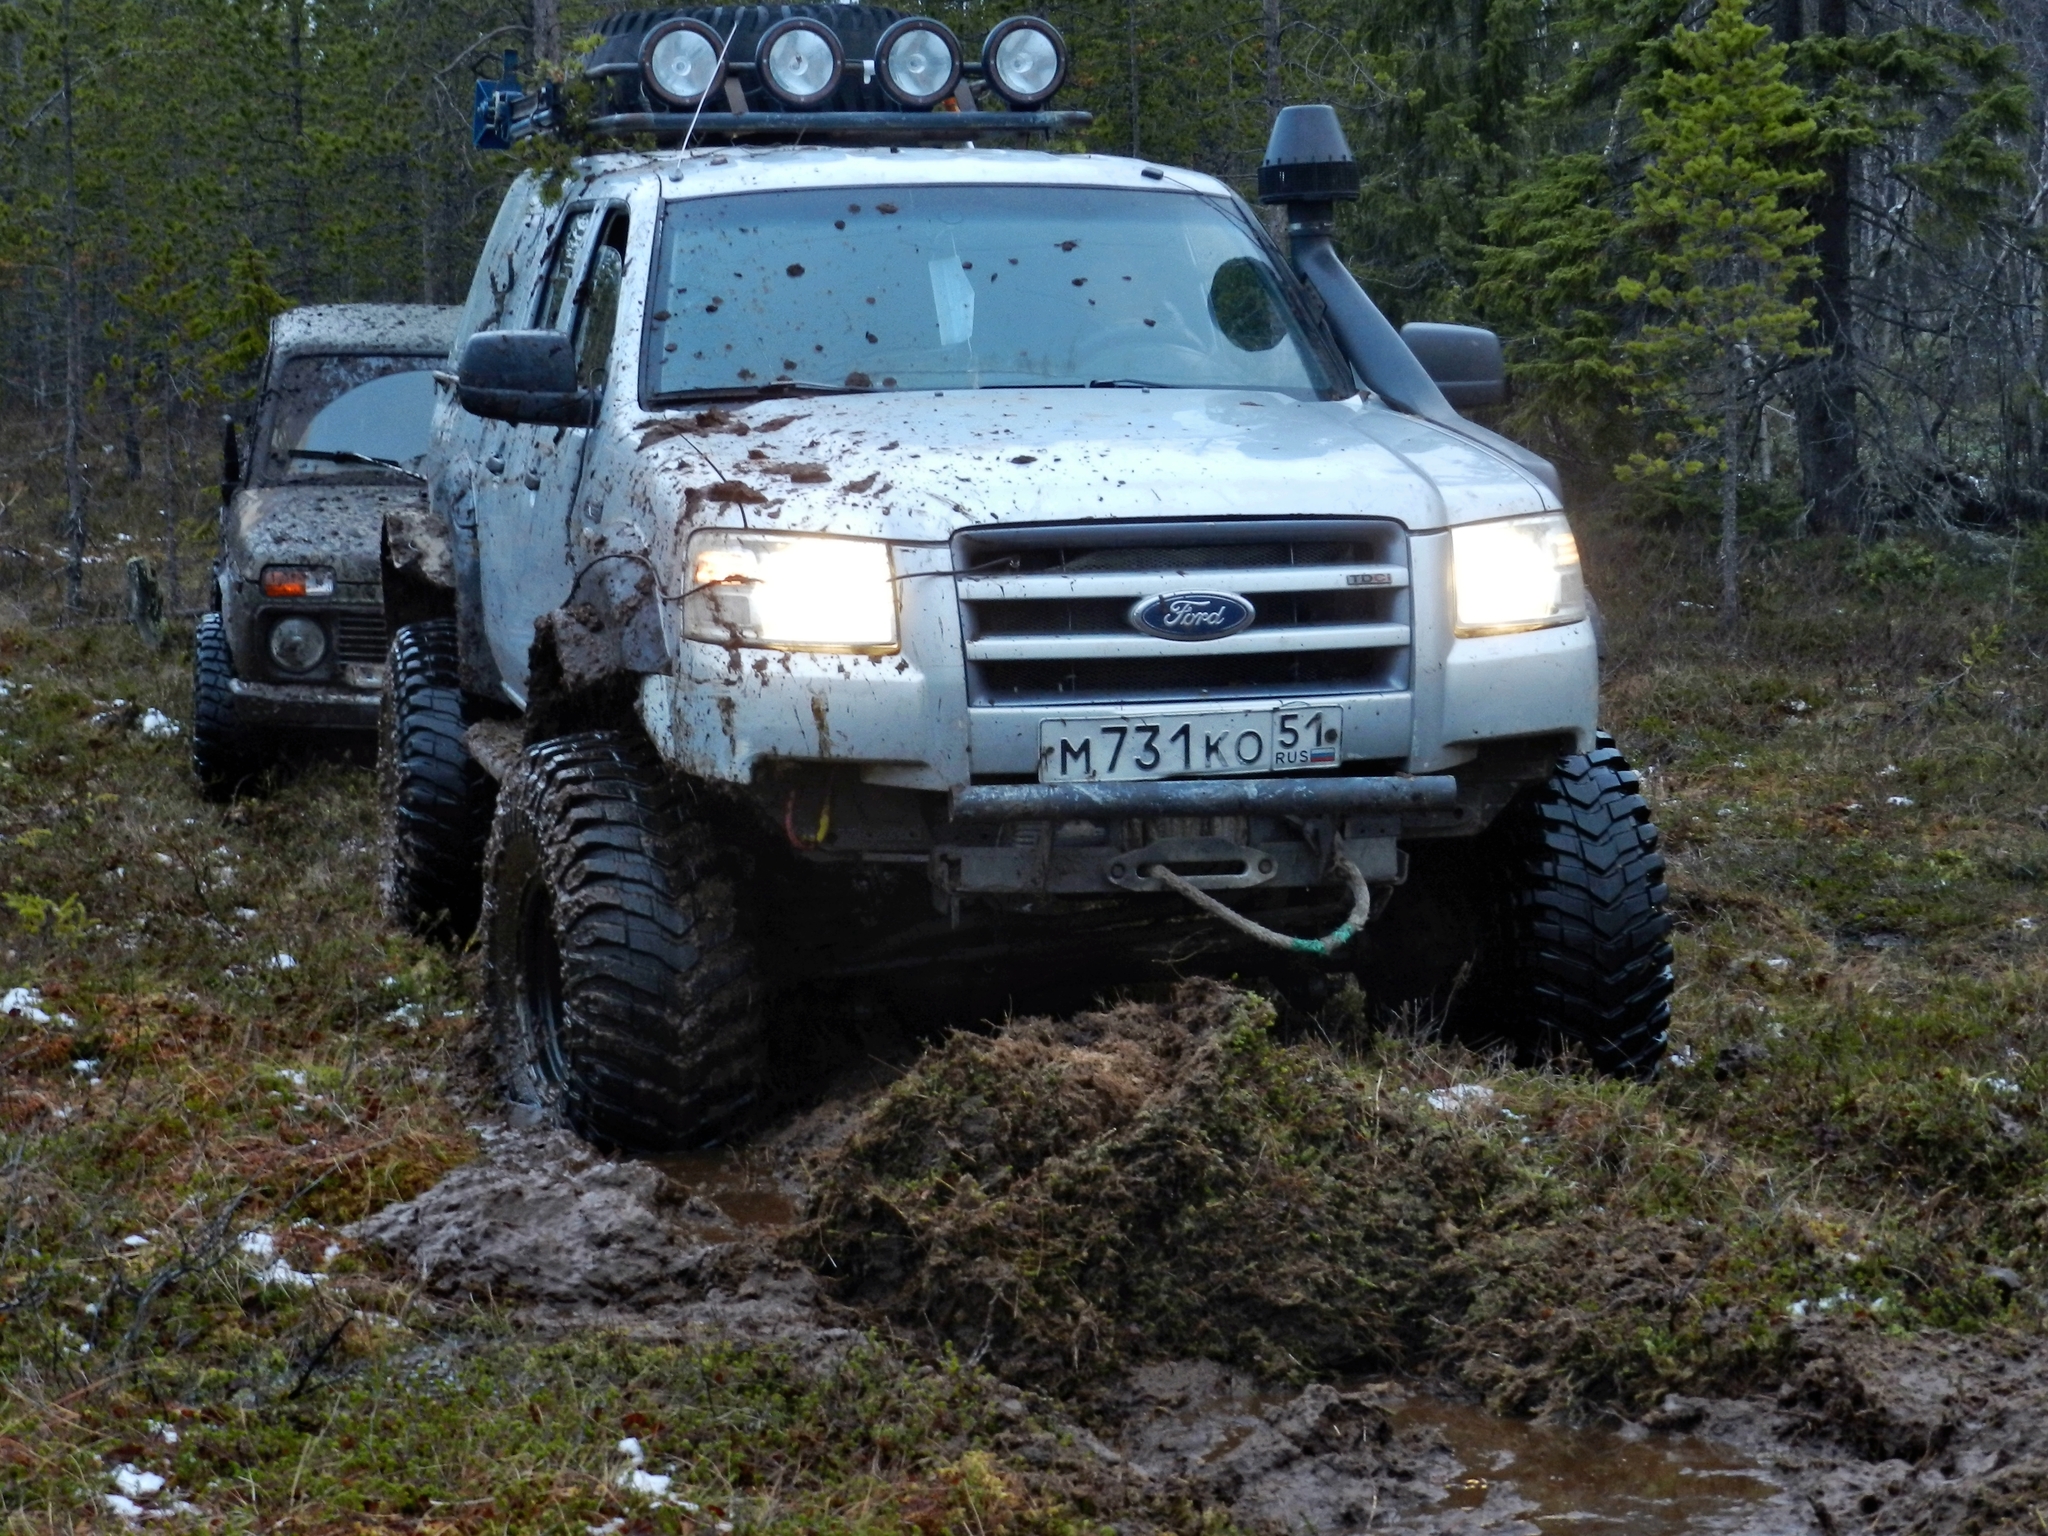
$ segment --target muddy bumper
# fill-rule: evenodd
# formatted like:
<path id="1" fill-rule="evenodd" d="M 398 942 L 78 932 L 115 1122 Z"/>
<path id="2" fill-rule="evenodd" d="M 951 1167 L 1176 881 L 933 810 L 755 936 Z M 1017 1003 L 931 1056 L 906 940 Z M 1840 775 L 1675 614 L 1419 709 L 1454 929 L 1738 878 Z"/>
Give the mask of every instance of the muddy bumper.
<path id="1" fill-rule="evenodd" d="M 273 684 L 234 679 L 231 685 L 237 724 L 255 728 L 362 732 L 375 731 L 379 720 L 380 698 L 379 692 L 317 684 Z"/>

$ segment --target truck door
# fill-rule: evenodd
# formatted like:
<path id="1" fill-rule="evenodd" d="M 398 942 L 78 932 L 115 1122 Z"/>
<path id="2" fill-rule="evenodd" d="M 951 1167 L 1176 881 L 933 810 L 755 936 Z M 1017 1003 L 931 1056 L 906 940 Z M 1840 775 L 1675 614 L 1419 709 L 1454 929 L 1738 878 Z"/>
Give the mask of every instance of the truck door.
<path id="1" fill-rule="evenodd" d="M 479 556 L 491 651 L 510 692 L 523 703 L 527 692 L 528 657 L 537 618 L 566 602 L 574 580 L 574 512 L 589 429 L 520 425 L 506 428 L 500 451 L 487 461 L 479 481 Z M 564 220 L 533 322 L 536 328 L 561 330 L 572 337 L 579 387 L 603 388 L 607 376 L 623 278 L 628 226 L 624 208 L 573 208 Z"/>

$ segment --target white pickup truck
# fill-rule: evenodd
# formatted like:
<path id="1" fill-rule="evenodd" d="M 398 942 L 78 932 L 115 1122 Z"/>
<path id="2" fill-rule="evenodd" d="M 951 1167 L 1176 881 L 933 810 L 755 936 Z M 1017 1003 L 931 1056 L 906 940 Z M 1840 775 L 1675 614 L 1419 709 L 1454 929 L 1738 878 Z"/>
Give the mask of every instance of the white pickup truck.
<path id="1" fill-rule="evenodd" d="M 971 65 L 943 25 L 863 6 L 639 13 L 614 19 L 590 71 L 607 92 L 594 131 L 653 135 L 655 148 L 589 155 L 558 189 L 517 181 L 482 254 L 435 422 L 429 496 L 452 530 L 459 614 L 397 635 L 384 750 L 391 908 L 416 923 L 459 910 L 480 882 L 487 1013 L 512 1096 L 600 1141 L 643 1148 L 700 1144 L 741 1127 L 767 1096 L 777 1052 L 766 1003 L 781 987 L 847 978 L 1091 974 L 1277 946 L 1310 971 L 1354 973 L 1375 1000 L 1422 1000 L 1531 1058 L 1569 1048 L 1606 1072 L 1648 1074 L 1663 1051 L 1671 983 L 1661 855 L 1635 776 L 1597 728 L 1598 668 L 1576 550 L 1550 466 L 1457 412 L 1501 398 L 1500 345 L 1469 327 L 1390 327 L 1331 250 L 1330 205 L 1358 183 L 1333 112 L 1283 112 L 1259 181 L 1291 220 L 1284 252 L 1242 198 L 1210 176 L 1136 160 L 987 145 L 1071 120 L 1042 109 L 1065 64 L 1057 33 L 1032 17 L 1003 24 Z M 523 102 L 507 76 L 497 131 Z"/>

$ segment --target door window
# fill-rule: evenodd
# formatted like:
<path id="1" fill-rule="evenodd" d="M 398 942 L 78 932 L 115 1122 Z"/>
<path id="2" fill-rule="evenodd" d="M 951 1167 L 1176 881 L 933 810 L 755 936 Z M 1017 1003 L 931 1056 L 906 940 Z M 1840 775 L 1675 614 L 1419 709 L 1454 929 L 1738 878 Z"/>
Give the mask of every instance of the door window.
<path id="1" fill-rule="evenodd" d="M 624 272 L 627 222 L 624 212 L 614 212 L 606 218 L 580 294 L 574 334 L 578 388 L 603 388 L 616 326 Z"/>

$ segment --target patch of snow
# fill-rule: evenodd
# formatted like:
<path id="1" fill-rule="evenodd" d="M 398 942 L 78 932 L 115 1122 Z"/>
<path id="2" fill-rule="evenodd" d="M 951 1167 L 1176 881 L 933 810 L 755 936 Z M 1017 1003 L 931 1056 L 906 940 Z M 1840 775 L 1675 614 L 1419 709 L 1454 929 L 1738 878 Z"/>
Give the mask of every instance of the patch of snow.
<path id="1" fill-rule="evenodd" d="M 277 1076 L 298 1088 L 303 1089 L 307 1086 L 307 1075 L 302 1069 L 277 1069 Z"/>
<path id="2" fill-rule="evenodd" d="M 100 1064 L 99 1060 L 95 1058 L 83 1058 L 72 1061 L 73 1071 L 80 1074 L 90 1074 L 96 1072 Z"/>
<path id="3" fill-rule="evenodd" d="M 624 1480 L 624 1487 L 631 1491 L 653 1498 L 665 1498 L 669 1495 L 672 1484 L 672 1477 L 665 1474 L 650 1473 L 636 1467 L 628 1472 Z"/>
<path id="4" fill-rule="evenodd" d="M 418 1029 L 423 1022 L 425 1010 L 423 1004 L 416 1002 L 402 1004 L 386 1015 L 386 1022 L 399 1025 L 409 1029 Z"/>
<path id="5" fill-rule="evenodd" d="M 103 1503 L 116 1515 L 125 1520 L 138 1523 L 146 1513 L 144 1507 L 131 1499 L 119 1494 L 101 1495 Z"/>
<path id="6" fill-rule="evenodd" d="M 2023 916 L 2014 920 L 2013 927 L 2021 932 L 2033 932 L 2037 926 L 2037 920 L 2030 916 Z"/>
<path id="7" fill-rule="evenodd" d="M 1458 1084 L 1432 1091 L 1425 1096 L 1431 1107 L 1444 1112 L 1455 1112 L 1469 1106 L 1483 1108 L 1493 1103 L 1496 1096 L 1492 1089 L 1482 1084 Z"/>
<path id="8" fill-rule="evenodd" d="M 616 1448 L 618 1454 L 626 1457 L 636 1466 L 644 1464 L 646 1458 L 640 1441 L 635 1437 L 627 1437 L 620 1440 Z"/>
<path id="9" fill-rule="evenodd" d="M 255 1279 L 262 1284 L 286 1286 L 296 1288 L 309 1288 L 319 1284 L 320 1277 L 314 1274 L 296 1270 L 283 1259 L 278 1259 L 255 1273 Z"/>
<path id="10" fill-rule="evenodd" d="M 1780 956 L 1767 957 L 1763 963 L 1768 968 L 1775 970 L 1781 970 L 1789 968 L 1791 962 L 1788 957 Z"/>
<path id="11" fill-rule="evenodd" d="M 17 986 L 0 995 L 0 1013 L 21 1018 L 31 1023 L 41 1024 L 50 1022 L 50 1015 L 41 1008 L 42 996 L 36 988 Z"/>
<path id="12" fill-rule="evenodd" d="M 236 907 L 233 912 L 236 918 L 243 921 L 253 920 L 260 916 L 260 912 L 256 909 L 245 907 Z"/>
<path id="13" fill-rule="evenodd" d="M 274 1256 L 276 1247 L 275 1240 L 270 1233 L 259 1231 L 252 1231 L 243 1234 L 236 1245 L 244 1255 L 260 1259 L 268 1259 Z"/>
<path id="14" fill-rule="evenodd" d="M 1912 798 L 1904 796 L 1889 796 L 1886 802 L 1888 806 L 1898 808 L 1911 808 L 1915 803 Z"/>
<path id="15" fill-rule="evenodd" d="M 175 1429 L 162 1421 L 152 1419 L 147 1421 L 147 1430 L 161 1437 L 165 1443 L 176 1445 L 179 1441 L 179 1434 Z"/>
<path id="16" fill-rule="evenodd" d="M 1683 1070 L 1692 1066 L 1696 1060 L 1695 1053 L 1688 1047 L 1679 1047 L 1671 1051 L 1667 1059 L 1669 1065 L 1674 1069 Z"/>
<path id="17" fill-rule="evenodd" d="M 123 1245 L 130 1248 L 137 1248 L 147 1246 L 150 1240 L 147 1236 L 138 1233 L 125 1236 L 122 1240 Z"/>
<path id="18" fill-rule="evenodd" d="M 151 1496 L 162 1491 L 167 1481 L 161 1474 L 140 1469 L 128 1464 L 124 1464 L 114 1470 L 112 1477 L 119 1491 L 131 1498 L 139 1498 Z"/>
<path id="19" fill-rule="evenodd" d="M 1896 776 L 1900 771 L 1897 765 L 1889 763 L 1878 771 L 1878 777 L 1887 777 Z"/>
<path id="20" fill-rule="evenodd" d="M 181 734 L 181 724 L 154 708 L 144 711 L 138 723 L 138 728 L 144 736 L 154 738 L 175 738 Z"/>
<path id="21" fill-rule="evenodd" d="M 275 971 L 289 971 L 297 968 L 298 962 L 290 953 L 280 952 L 271 957 L 266 963 L 266 968 Z"/>

